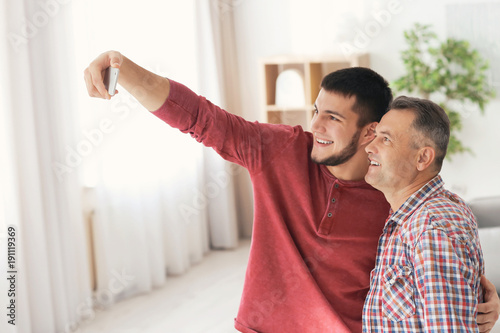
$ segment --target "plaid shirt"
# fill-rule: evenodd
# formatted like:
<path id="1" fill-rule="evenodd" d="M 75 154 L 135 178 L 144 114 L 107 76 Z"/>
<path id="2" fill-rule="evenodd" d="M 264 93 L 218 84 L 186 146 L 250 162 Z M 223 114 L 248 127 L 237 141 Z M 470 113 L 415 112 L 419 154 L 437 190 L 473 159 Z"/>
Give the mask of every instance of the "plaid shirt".
<path id="1" fill-rule="evenodd" d="M 478 302 L 482 302 L 482 293 L 479 280 L 484 271 L 482 252 L 480 247 L 476 221 L 469 207 L 458 197 L 444 189 L 441 177 L 438 175 L 410 197 L 398 210 L 389 216 L 379 243 L 375 269 L 370 274 L 371 287 L 366 299 L 363 312 L 363 332 L 477 332 L 476 316 Z"/>

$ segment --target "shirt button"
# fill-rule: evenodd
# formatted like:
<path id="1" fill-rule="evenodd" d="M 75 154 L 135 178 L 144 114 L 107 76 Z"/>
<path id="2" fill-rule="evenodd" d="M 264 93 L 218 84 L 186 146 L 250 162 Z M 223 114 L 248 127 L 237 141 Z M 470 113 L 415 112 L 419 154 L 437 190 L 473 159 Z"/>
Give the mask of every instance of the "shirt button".
<path id="1" fill-rule="evenodd" d="M 335 203 L 336 201 L 336 199 L 334 197 L 331 201 L 333 202 L 331 203 Z"/>
<path id="2" fill-rule="evenodd" d="M 335 188 L 339 188 L 339 184 L 335 184 L 334 186 Z"/>
<path id="3" fill-rule="evenodd" d="M 328 217 L 332 217 L 333 214 L 332 213 L 328 213 Z"/>

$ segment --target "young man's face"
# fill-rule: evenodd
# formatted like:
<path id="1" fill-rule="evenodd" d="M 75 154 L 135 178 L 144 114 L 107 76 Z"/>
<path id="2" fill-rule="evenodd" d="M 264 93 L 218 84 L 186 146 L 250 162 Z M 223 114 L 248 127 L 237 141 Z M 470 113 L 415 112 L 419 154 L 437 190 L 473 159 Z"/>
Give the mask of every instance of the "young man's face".
<path id="1" fill-rule="evenodd" d="M 343 164 L 351 158 L 358 150 L 358 143 L 361 131 L 357 125 L 359 117 L 352 109 L 356 99 L 354 96 L 347 98 L 338 93 L 328 92 L 322 89 L 317 97 L 315 105 L 316 109 L 311 126 L 311 131 L 314 136 L 314 143 L 311 155 L 312 160 L 317 163 L 332 166 Z"/>
<path id="2" fill-rule="evenodd" d="M 391 110 L 382 118 L 376 129 L 376 137 L 365 149 L 368 154 L 370 165 L 365 180 L 374 187 L 386 193 L 400 190 L 411 184 L 417 175 L 416 162 L 418 149 L 412 146 L 412 142 L 415 132 L 411 125 L 415 117 L 411 111 L 403 110 Z"/>

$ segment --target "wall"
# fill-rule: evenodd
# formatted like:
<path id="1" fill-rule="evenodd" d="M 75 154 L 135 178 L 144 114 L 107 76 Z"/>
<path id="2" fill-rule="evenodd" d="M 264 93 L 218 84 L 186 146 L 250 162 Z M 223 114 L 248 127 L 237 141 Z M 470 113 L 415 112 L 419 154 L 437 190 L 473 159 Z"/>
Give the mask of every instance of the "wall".
<path id="1" fill-rule="evenodd" d="M 262 119 L 260 108 L 262 104 L 261 80 L 259 66 L 259 58 L 280 54 L 289 54 L 308 55 L 340 53 L 345 52 L 347 43 L 361 51 L 370 53 L 372 68 L 392 82 L 403 74 L 403 65 L 400 59 L 400 52 L 405 48 L 403 35 L 403 31 L 409 28 L 416 22 L 431 24 L 440 37 L 446 38 L 446 5 L 459 3 L 470 4 L 476 1 L 422 0 L 391 0 L 383 1 L 361 0 L 338 1 L 316 0 L 305 1 L 297 0 L 240 0 L 234 2 L 236 33 L 240 36 L 238 48 L 240 59 L 240 76 L 244 83 L 244 106 L 243 115 L 250 120 Z M 500 136 L 497 126 L 500 121 L 500 98 L 488 104 L 484 117 L 475 112 L 463 120 L 462 141 L 474 151 L 474 155 L 468 154 L 453 157 L 452 161 L 446 161 L 442 173 L 447 187 L 467 199 L 490 195 L 500 195 L 500 156 L 499 152 Z M 371 32 L 372 37 L 364 38 L 360 31 Z M 377 18 L 382 24 L 375 24 Z M 499 3 L 499 0 L 486 2 Z M 383 16 L 388 12 L 393 14 Z"/>

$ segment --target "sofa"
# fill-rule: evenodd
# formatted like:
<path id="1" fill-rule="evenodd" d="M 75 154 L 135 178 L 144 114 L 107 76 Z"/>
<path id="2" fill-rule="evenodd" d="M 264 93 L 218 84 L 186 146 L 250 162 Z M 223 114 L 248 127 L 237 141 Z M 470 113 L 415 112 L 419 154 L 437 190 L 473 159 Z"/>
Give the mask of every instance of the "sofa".
<path id="1" fill-rule="evenodd" d="M 495 196 L 491 197 L 478 198 L 467 201 L 476 218 L 479 229 L 479 235 L 485 263 L 485 275 L 496 287 L 498 293 L 500 293 L 500 216 L 500 196 Z"/>

